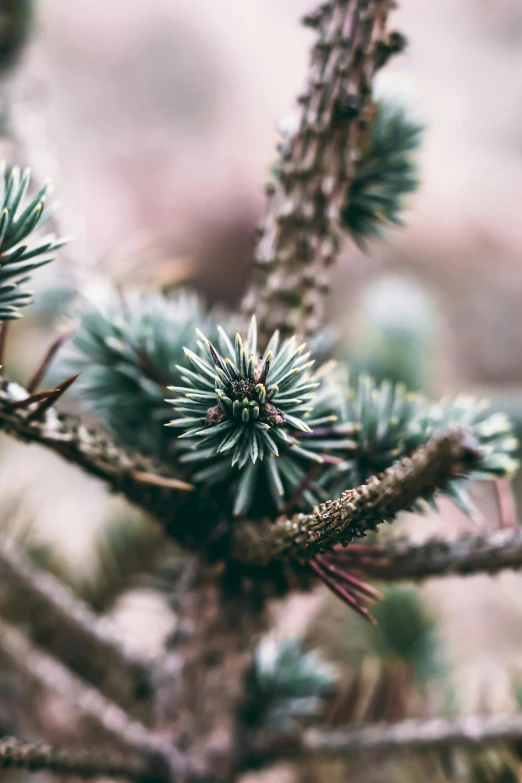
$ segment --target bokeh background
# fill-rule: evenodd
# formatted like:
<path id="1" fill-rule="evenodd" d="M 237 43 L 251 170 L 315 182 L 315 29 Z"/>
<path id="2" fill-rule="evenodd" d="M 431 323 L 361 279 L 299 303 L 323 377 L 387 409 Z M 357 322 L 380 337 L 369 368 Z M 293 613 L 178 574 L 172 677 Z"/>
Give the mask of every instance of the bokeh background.
<path id="1" fill-rule="evenodd" d="M 264 207 L 263 185 L 274 158 L 280 120 L 292 114 L 294 98 L 305 78 L 311 33 L 297 23 L 309 0 L 141 0 L 37 0 L 35 31 L 19 65 L 3 87 L 11 102 L 15 140 L 4 141 L 10 153 L 33 166 L 38 177 L 52 176 L 61 205 L 60 229 L 75 238 L 56 264 L 40 273 L 37 306 L 12 330 L 6 364 L 10 374 L 23 380 L 35 366 L 78 293 L 96 294 L 108 276 L 124 287 L 169 288 L 190 281 L 211 303 L 235 304 L 247 281 L 255 225 Z M 344 354 L 356 366 L 441 396 L 462 391 L 486 395 L 522 424 L 522 5 L 516 0 L 403 0 L 392 21 L 409 38 L 408 50 L 382 71 L 375 86 L 378 96 L 394 97 L 426 124 L 425 141 L 419 158 L 422 184 L 405 214 L 406 230 L 388 232 L 387 242 L 370 245 L 365 254 L 347 242 L 335 275 L 330 312 L 341 334 Z M 100 578 L 100 544 L 115 518 L 141 525 L 136 512 L 56 457 L 0 439 L 0 521 L 9 535 L 29 537 L 34 549 L 47 552 L 83 595 L 95 595 Z M 512 684 L 522 663 L 522 578 L 508 572 L 494 579 L 478 577 L 425 584 L 420 592 L 441 636 L 460 710 L 512 709 L 515 703 Z M 291 601 L 284 614 L 285 631 L 304 634 L 342 665 L 353 657 L 353 628 L 343 625 L 344 608 L 328 598 L 318 626 L 317 609 L 325 597 L 320 593 Z M 175 622 L 163 592 L 141 581 L 105 606 L 128 636 L 157 650 Z M 438 532 L 451 537 L 464 530 L 491 529 L 500 523 L 494 491 L 478 488 L 476 496 L 484 518 L 474 523 L 446 503 L 443 514 L 400 522 L 418 540 Z M 49 708 L 46 719 L 60 728 L 63 716 Z M 112 565 L 103 568 L 120 568 L 108 543 Z"/>

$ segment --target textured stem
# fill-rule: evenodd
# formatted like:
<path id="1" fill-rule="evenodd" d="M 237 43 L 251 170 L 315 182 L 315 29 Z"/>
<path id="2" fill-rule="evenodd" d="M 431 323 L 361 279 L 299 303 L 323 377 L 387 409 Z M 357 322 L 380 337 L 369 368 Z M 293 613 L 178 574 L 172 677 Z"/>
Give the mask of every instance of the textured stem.
<path id="1" fill-rule="evenodd" d="M 176 590 L 176 610 L 179 620 L 177 633 L 165 658 L 163 677 L 160 688 L 159 723 L 173 733 L 176 744 L 185 747 L 192 757 L 201 760 L 203 777 L 214 782 L 235 780 L 236 766 L 242 754 L 244 728 L 241 709 L 245 696 L 245 676 L 252 663 L 255 649 L 261 635 L 266 632 L 270 618 L 264 607 L 242 584 L 227 590 L 220 581 L 220 568 L 209 568 L 194 558 Z"/>
<path id="2" fill-rule="evenodd" d="M 335 261 L 340 245 L 340 216 L 354 172 L 356 163 L 375 114 L 371 99 L 371 81 L 375 72 L 394 49 L 385 32 L 386 17 L 391 3 L 387 0 L 330 0 L 304 20 L 318 29 L 318 38 L 312 49 L 307 88 L 300 97 L 301 111 L 297 130 L 281 147 L 281 162 L 276 180 L 268 189 L 269 202 L 266 214 L 259 228 L 259 236 L 254 254 L 253 283 L 243 302 L 242 311 L 245 316 L 256 314 L 261 334 L 265 339 L 278 327 L 285 336 L 295 333 L 313 335 L 323 323 L 329 282 L 328 267 Z"/>
<path id="3" fill-rule="evenodd" d="M 477 535 L 466 535 L 452 541 L 436 538 L 430 539 L 422 543 L 414 543 L 406 539 L 398 539 L 388 542 L 383 547 L 368 548 L 368 553 L 358 552 L 350 553 L 350 547 L 338 554 L 342 564 L 364 572 L 365 577 L 390 581 L 412 580 L 421 581 L 431 577 L 438 577 L 452 575 L 471 575 L 479 573 L 495 574 L 504 569 L 522 569 L 522 529 L 508 529 Z"/>
<path id="4" fill-rule="evenodd" d="M 411 509 L 416 500 L 431 498 L 438 491 L 444 489 L 452 479 L 465 474 L 473 468 L 480 456 L 474 443 L 466 431 L 455 429 L 433 439 L 427 446 L 402 459 L 379 476 L 371 477 L 366 484 L 343 493 L 339 499 L 321 504 L 313 514 L 297 514 L 291 518 L 280 518 L 274 524 L 269 521 L 247 522 L 237 525 L 234 531 L 234 555 L 240 561 L 262 565 L 281 558 L 308 559 L 315 554 L 327 551 L 338 544 L 346 544 L 378 526 L 381 522 L 390 521 L 400 512 Z"/>
<path id="5" fill-rule="evenodd" d="M 297 741 L 295 749 L 299 756 L 306 754 L 342 757 L 371 751 L 383 753 L 409 752 L 438 750 L 449 747 L 476 748 L 493 744 L 503 744 L 522 739 L 522 715 L 501 714 L 492 716 L 468 716 L 453 722 L 440 719 L 425 721 L 410 720 L 391 725 L 379 724 L 358 729 L 332 730 L 310 729 L 304 732 L 301 739 Z"/>
<path id="6" fill-rule="evenodd" d="M 103 696 L 97 690 L 86 685 L 55 659 L 34 647 L 24 634 L 0 619 L 0 648 L 2 653 L 13 665 L 38 686 L 49 690 L 77 709 L 82 718 L 96 728 L 116 741 L 118 745 L 134 750 L 141 749 L 148 744 L 149 732 L 145 726 L 129 717 L 125 712 Z"/>
<path id="7" fill-rule="evenodd" d="M 6 546 L 0 544 L 0 613 L 9 620 L 26 626 L 33 641 L 48 650 L 84 679 L 98 688 L 107 696 L 126 709 L 137 712 L 142 718 L 150 711 L 152 692 L 152 660 L 137 650 L 122 642 L 115 633 L 109 621 L 96 615 L 66 587 L 55 578 L 32 567 L 22 556 Z"/>
<path id="8" fill-rule="evenodd" d="M 171 466 L 160 464 L 138 453 L 122 448 L 109 438 L 83 426 L 75 417 L 60 413 L 50 407 L 42 411 L 46 402 L 32 402 L 29 394 L 19 385 L 0 378 L 0 430 L 24 442 L 39 444 L 53 451 L 68 461 L 80 467 L 88 474 L 106 482 L 114 492 L 122 493 L 129 499 L 153 513 L 157 506 L 166 507 L 174 505 L 177 494 L 184 494 L 193 487 L 179 478 Z"/>
<path id="9" fill-rule="evenodd" d="M 105 697 L 96 689 L 88 686 L 55 659 L 37 649 L 21 632 L 0 620 L 0 651 L 3 657 L 37 687 L 49 690 L 75 709 L 86 725 L 110 739 L 120 748 L 129 753 L 132 758 L 139 760 L 147 759 L 159 770 L 157 779 L 158 783 L 170 783 L 175 780 L 177 772 L 186 775 L 187 780 L 192 779 L 188 774 L 189 762 L 181 756 L 173 745 L 151 732 L 145 725 L 133 719 L 123 710 Z"/>
<path id="10" fill-rule="evenodd" d="M 147 780 L 152 780 L 150 762 L 146 759 L 133 760 L 118 754 L 100 753 L 88 750 L 74 750 L 61 748 L 42 743 L 25 742 L 12 738 L 0 739 L 0 769 L 24 769 L 32 772 L 45 771 L 57 774 L 74 775 L 84 778 L 103 777 L 125 778 L 143 783 Z"/>

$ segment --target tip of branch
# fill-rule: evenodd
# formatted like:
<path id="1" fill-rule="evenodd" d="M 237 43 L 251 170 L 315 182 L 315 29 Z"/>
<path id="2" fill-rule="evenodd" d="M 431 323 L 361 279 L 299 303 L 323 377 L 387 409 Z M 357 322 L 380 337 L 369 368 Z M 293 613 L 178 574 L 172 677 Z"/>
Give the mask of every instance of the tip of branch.
<path id="1" fill-rule="evenodd" d="M 162 476 L 151 473 L 139 471 L 136 471 L 131 474 L 133 479 L 139 483 L 146 484 L 154 486 L 183 491 L 191 491 L 195 489 L 194 485 L 183 481 L 174 477 L 170 477 Z"/>

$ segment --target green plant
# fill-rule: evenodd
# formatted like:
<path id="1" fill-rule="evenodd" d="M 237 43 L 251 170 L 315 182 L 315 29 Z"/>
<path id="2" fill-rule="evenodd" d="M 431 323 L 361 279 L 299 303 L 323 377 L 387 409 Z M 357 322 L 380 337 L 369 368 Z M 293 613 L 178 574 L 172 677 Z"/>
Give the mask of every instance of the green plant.
<path id="1" fill-rule="evenodd" d="M 420 184 L 416 155 L 421 144 L 423 129 L 421 125 L 409 119 L 406 110 L 395 104 L 380 100 L 376 105 L 376 114 L 367 143 L 363 148 L 356 174 L 348 191 L 346 203 L 342 216 L 343 225 L 357 244 L 363 246 L 371 239 L 382 239 L 387 225 L 403 226 L 402 215 L 405 197 L 415 192 Z"/>
<path id="2" fill-rule="evenodd" d="M 11 549 L 0 544 L 0 654 L 39 690 L 45 687 L 76 710 L 83 751 L 1 740 L 0 765 L 91 777 L 101 774 L 148 783 L 215 783 L 239 779 L 246 769 L 284 758 L 357 754 L 364 750 L 430 750 L 469 744 L 507 743 L 522 736 L 522 717 L 488 720 L 422 722 L 332 730 L 324 710 L 337 702 L 341 685 L 336 671 L 296 638 L 274 643 L 271 599 L 314 588 L 319 581 L 368 621 L 381 621 L 372 642 L 381 657 L 395 659 L 375 697 L 401 694 L 389 675 L 414 669 L 420 682 L 432 627 L 410 590 L 390 592 L 372 617 L 365 603 L 382 598 L 366 580 L 477 572 L 522 565 L 521 533 L 422 545 L 381 542 L 380 525 L 436 501 L 443 492 L 472 514 L 466 481 L 508 478 L 517 467 L 510 424 L 505 417 L 466 397 L 434 402 L 390 382 L 378 383 L 363 375 L 349 380 L 343 363 L 322 362 L 332 343 L 325 322 L 330 267 L 339 253 L 345 228 L 360 245 L 380 235 L 383 224 L 398 223 L 403 197 L 418 184 L 412 156 L 421 132 L 402 112 L 372 100 L 372 77 L 405 44 L 402 35 L 385 30 L 389 4 L 378 0 L 326 0 L 305 22 L 316 30 L 308 82 L 299 100 L 302 115 L 284 141 L 257 238 L 251 284 L 238 312 L 226 314 L 223 329 L 194 295 L 110 291 L 105 301 L 84 302 L 77 312 L 79 325 L 64 350 L 61 334 L 26 387 L 0 376 L 0 429 L 7 435 L 46 448 L 107 485 L 145 513 L 136 525 L 109 526 L 98 547 L 99 590 L 82 588 L 91 606 Z M 0 321 L 15 318 L 31 297 L 22 287 L 31 271 L 52 260 L 61 242 L 51 238 L 32 244 L 32 235 L 46 220 L 46 186 L 22 207 L 30 175 L 15 168 L 4 176 L 3 212 L 0 221 Z M 96 616 L 145 572 L 164 587 L 177 618 L 162 655 L 151 656 L 124 643 L 106 617 Z M 104 426 L 101 431 L 55 406 L 70 387 Z M 62 369 L 76 373 L 49 390 L 39 386 L 59 346 Z M 407 715 L 407 698 L 397 712 L 375 702 L 363 715 L 397 720 Z M 124 753 L 98 748 L 100 735 Z M 8 329 L 2 324 L 0 363 Z M 146 534 L 153 518 L 158 524 L 155 535 Z M 44 552 L 40 563 L 54 565 Z"/>
<path id="3" fill-rule="evenodd" d="M 22 287 L 28 282 L 33 271 L 55 259 L 55 251 L 61 247 L 67 240 L 57 240 L 52 235 L 35 242 L 30 242 L 29 237 L 49 220 L 53 213 L 53 208 L 47 205 L 49 186 L 43 185 L 30 200 L 25 199 L 30 180 L 30 171 L 26 168 L 22 173 L 17 166 L 7 170 L 5 163 L 0 174 L 1 200 L 2 204 L 0 220 L 0 321 L 14 320 L 22 316 L 19 309 L 31 303 L 33 295 Z"/>

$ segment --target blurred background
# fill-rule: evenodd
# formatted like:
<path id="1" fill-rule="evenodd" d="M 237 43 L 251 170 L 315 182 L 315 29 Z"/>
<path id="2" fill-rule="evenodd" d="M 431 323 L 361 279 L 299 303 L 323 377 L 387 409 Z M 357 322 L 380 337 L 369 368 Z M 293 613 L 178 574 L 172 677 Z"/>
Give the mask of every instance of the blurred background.
<path id="1" fill-rule="evenodd" d="M 10 104 L 11 136 L 4 145 L 42 178 L 52 177 L 61 203 L 60 230 L 75 237 L 56 263 L 40 273 L 38 302 L 11 332 L 6 364 L 9 375 L 22 380 L 32 372 L 78 293 L 95 292 L 107 275 L 121 286 L 154 289 L 191 283 L 213 303 L 236 304 L 246 284 L 255 228 L 264 206 L 263 186 L 275 157 L 279 121 L 289 115 L 305 76 L 311 33 L 297 23 L 310 4 L 307 0 L 110 0 L 37 0 L 32 37 L 15 72 L 3 77 L 2 95 Z M 365 254 L 347 242 L 335 273 L 331 312 L 342 337 L 342 352 L 354 366 L 438 396 L 463 391 L 488 396 L 522 428 L 522 15 L 520 0 L 402 0 L 392 22 L 409 40 L 408 50 L 380 73 L 375 89 L 378 96 L 394 97 L 427 125 L 420 161 L 422 185 L 405 214 L 406 230 L 388 232 L 386 243 L 371 244 Z M 122 593 L 111 585 L 121 567 L 113 520 L 122 520 L 143 534 L 145 523 L 119 499 L 109 498 L 103 487 L 52 456 L 0 438 L 0 520 L 9 535 L 29 537 L 32 550 L 66 577 L 80 593 L 112 613 L 124 633 L 156 650 L 176 622 L 163 592 L 142 579 Z M 418 593 L 438 632 L 459 711 L 509 709 L 515 705 L 513 682 L 522 663 L 522 578 L 506 572 L 495 579 L 481 577 L 428 583 Z M 292 601 L 285 614 L 285 632 L 305 634 L 343 667 L 354 661 L 353 624 L 342 619 L 346 609 L 329 598 L 318 628 L 315 618 L 323 593 Z M 494 490 L 476 489 L 483 519 L 474 524 L 447 503 L 442 515 L 405 520 L 397 527 L 419 539 L 439 532 L 450 537 L 464 530 L 491 529 L 500 523 Z M 111 583 L 110 600 L 99 599 L 103 579 Z M 63 717 L 49 710 L 58 727 Z"/>

